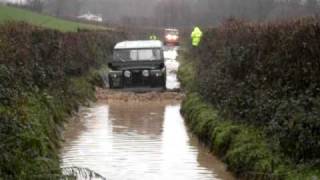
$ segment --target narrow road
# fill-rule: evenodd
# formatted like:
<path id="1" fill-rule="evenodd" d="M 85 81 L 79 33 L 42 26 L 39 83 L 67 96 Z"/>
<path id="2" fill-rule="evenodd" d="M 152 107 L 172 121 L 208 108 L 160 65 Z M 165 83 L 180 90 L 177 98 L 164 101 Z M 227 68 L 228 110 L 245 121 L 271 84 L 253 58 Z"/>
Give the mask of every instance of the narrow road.
<path id="1" fill-rule="evenodd" d="M 68 126 L 65 135 L 65 143 L 61 151 L 61 167 L 69 167 L 74 166 L 88 168 L 98 173 L 111 180 L 212 180 L 221 179 L 230 180 L 235 179 L 225 169 L 225 165 L 211 155 L 205 147 L 198 142 L 196 138 L 189 134 L 183 119 L 180 114 L 180 102 L 182 95 L 174 92 L 160 93 L 152 93 L 138 94 L 122 92 L 116 92 L 108 90 L 99 90 L 97 96 L 100 100 L 95 104 L 88 108 L 82 108 L 79 113 Z M 166 64 L 168 70 L 167 81 L 167 89 L 177 89 L 181 86 L 177 79 L 176 74 L 179 64 L 176 60 L 177 55 L 177 49 L 170 49 L 165 52 Z"/>

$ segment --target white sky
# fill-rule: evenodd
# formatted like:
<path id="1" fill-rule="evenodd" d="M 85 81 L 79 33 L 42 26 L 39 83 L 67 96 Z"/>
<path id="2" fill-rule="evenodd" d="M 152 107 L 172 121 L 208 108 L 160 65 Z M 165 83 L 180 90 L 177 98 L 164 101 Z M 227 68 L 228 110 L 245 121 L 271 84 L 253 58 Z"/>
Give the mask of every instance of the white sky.
<path id="1" fill-rule="evenodd" d="M 26 1 L 24 0 L 0 0 L 1 3 L 1 1 L 4 2 L 8 2 L 15 3 L 19 3 L 19 2 L 23 3 Z"/>

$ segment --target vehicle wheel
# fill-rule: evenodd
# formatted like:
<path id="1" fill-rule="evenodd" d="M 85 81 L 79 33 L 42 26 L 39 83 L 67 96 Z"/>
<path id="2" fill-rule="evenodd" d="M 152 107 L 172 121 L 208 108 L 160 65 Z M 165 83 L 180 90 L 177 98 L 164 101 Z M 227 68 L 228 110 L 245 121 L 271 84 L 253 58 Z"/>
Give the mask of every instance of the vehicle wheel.
<path id="1" fill-rule="evenodd" d="M 113 83 L 110 77 L 109 80 L 109 87 L 110 89 L 114 89 Z"/>
<path id="2" fill-rule="evenodd" d="M 168 89 L 166 87 L 166 76 L 165 76 L 162 81 L 162 86 L 163 90 L 164 90 Z"/>
<path id="3" fill-rule="evenodd" d="M 109 88 L 111 89 L 115 89 L 113 81 L 109 73 L 108 78 L 109 82 L 108 80 L 109 84 Z"/>

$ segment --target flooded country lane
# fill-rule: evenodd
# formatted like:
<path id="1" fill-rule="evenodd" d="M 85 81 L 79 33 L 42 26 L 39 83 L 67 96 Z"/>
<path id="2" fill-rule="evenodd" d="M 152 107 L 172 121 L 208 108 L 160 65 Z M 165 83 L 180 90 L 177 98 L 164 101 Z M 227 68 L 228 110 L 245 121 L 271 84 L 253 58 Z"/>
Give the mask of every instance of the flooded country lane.
<path id="1" fill-rule="evenodd" d="M 180 103 L 184 95 L 177 92 L 155 92 L 137 93 L 125 91 L 102 89 L 97 89 L 97 96 L 98 102 L 87 108 L 81 108 L 79 112 L 67 126 L 64 135 L 65 141 L 60 154 L 62 168 L 74 167 L 87 168 L 102 175 L 109 180 L 219 180 L 217 179 L 230 180 L 235 179 L 226 170 L 224 164 L 211 154 L 208 149 L 198 142 L 197 138 L 193 137 L 188 131 L 180 112 Z M 180 88 L 176 73 L 180 64 L 175 60 L 178 55 L 176 49 L 169 49 L 165 53 L 167 72 L 167 89 L 172 90 L 176 90 Z"/>
<path id="2" fill-rule="evenodd" d="M 121 102 L 98 103 L 89 108 L 83 108 L 79 113 L 79 118 L 68 125 L 67 131 L 65 133 L 65 143 L 61 153 L 62 167 L 72 167 L 72 166 L 88 168 L 102 175 L 108 179 L 116 180 L 135 179 L 174 179 L 189 180 L 199 179 L 203 180 L 222 179 L 232 179 L 232 176 L 226 172 L 224 165 L 211 155 L 205 147 L 198 143 L 197 139 L 191 136 L 188 132 L 183 119 L 180 115 L 180 105 L 175 103 L 171 104 L 148 102 L 139 103 L 135 102 L 126 102 Z"/>

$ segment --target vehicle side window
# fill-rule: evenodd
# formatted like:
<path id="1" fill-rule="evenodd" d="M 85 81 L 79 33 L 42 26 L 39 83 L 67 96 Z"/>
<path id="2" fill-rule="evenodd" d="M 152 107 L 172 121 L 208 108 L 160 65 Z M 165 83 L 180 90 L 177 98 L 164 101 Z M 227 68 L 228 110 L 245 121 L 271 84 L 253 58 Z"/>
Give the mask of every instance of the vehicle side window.
<path id="1" fill-rule="evenodd" d="M 114 54 L 114 59 L 118 61 L 125 61 L 129 59 L 130 58 L 129 55 L 130 57 L 129 51 L 125 51 L 121 50 L 119 51 L 115 51 Z"/>

